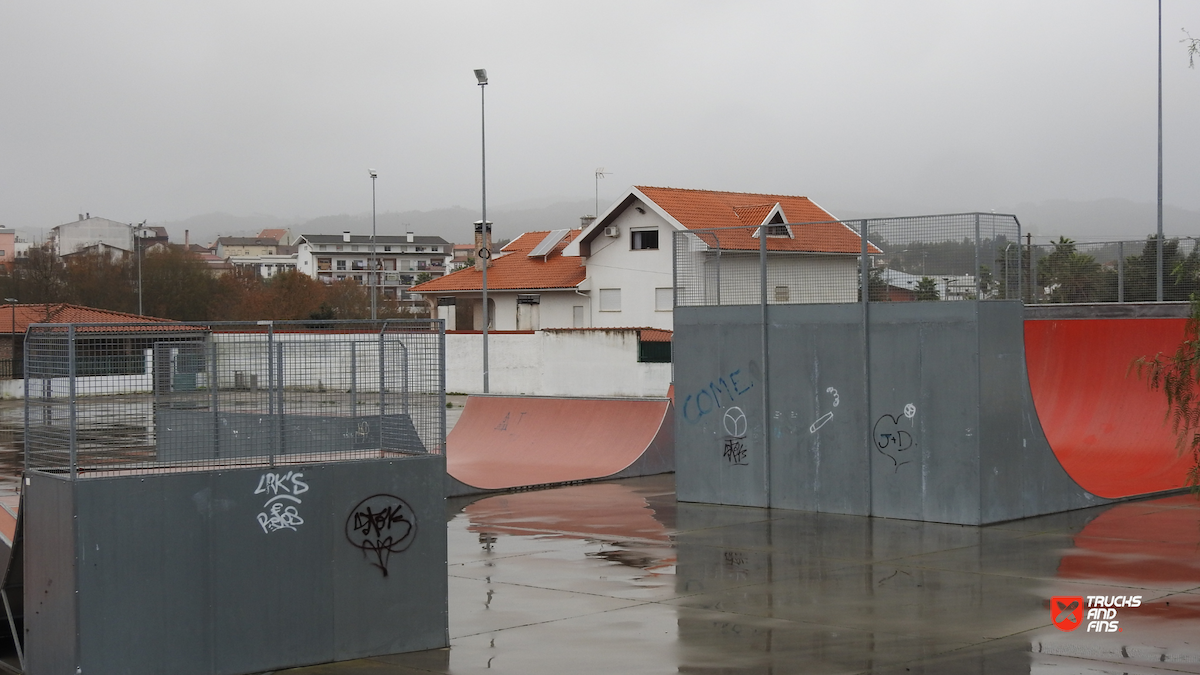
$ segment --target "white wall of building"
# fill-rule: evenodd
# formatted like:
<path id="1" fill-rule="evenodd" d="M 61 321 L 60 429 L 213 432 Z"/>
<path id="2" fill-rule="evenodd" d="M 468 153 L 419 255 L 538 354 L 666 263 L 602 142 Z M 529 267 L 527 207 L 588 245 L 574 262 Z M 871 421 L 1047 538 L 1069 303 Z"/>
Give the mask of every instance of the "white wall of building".
<path id="1" fill-rule="evenodd" d="M 586 323 L 579 326 L 573 325 L 574 307 L 581 306 L 586 322 L 589 297 L 570 291 L 530 291 L 526 293 L 507 291 L 488 291 L 489 302 L 494 308 L 490 330 L 508 331 L 521 330 L 538 330 L 544 328 L 560 328 L 589 327 Z M 447 319 L 447 330 L 481 330 L 482 313 L 480 296 L 477 292 L 474 297 L 457 295 L 457 303 L 472 303 L 474 325 L 458 325 L 457 321 L 450 323 L 453 308 L 448 306 L 439 307 L 438 318 Z M 534 313 L 535 321 L 531 327 L 518 326 L 518 295 L 539 295 L 539 304 L 535 305 L 536 310 L 527 310 Z M 436 294 L 430 293 L 429 298 L 437 298 Z"/>
<path id="2" fill-rule="evenodd" d="M 612 331 L 538 332 L 531 334 L 507 334 L 489 335 L 489 393 L 517 395 L 571 396 L 664 397 L 671 383 L 672 363 L 638 363 L 637 358 L 637 330 Z M 478 334 L 448 334 L 446 338 L 447 392 L 482 393 L 482 336 Z"/>
<path id="3" fill-rule="evenodd" d="M 588 278 L 585 282 L 591 301 L 587 309 L 590 327 L 652 327 L 671 330 L 673 326 L 673 314 L 669 307 L 665 310 L 656 307 L 656 289 L 672 287 L 672 259 L 671 244 L 674 227 L 638 199 L 626 209 L 610 224 L 618 229 L 619 237 L 610 237 L 602 234 L 591 241 L 591 255 L 586 261 Z M 633 250 L 633 231 L 651 231 L 658 232 L 658 248 L 651 250 Z M 620 290 L 620 311 L 604 311 L 601 307 L 601 290 Z M 640 214 L 639 207 L 646 212 Z"/>
<path id="4" fill-rule="evenodd" d="M 768 255 L 767 276 L 767 298 L 769 304 L 858 302 L 859 273 L 857 258 L 853 256 L 840 256 L 772 253 Z M 718 259 L 714 253 L 692 255 L 693 264 L 702 266 L 693 269 L 703 269 L 704 304 L 758 304 L 760 300 L 760 277 L 759 256 L 757 252 L 733 253 L 726 251 Z M 694 284 L 686 283 L 680 287 L 685 297 L 693 297 Z M 687 282 L 699 281 L 695 275 L 687 275 Z"/>
<path id="5" fill-rule="evenodd" d="M 133 251 L 133 233 L 130 225 L 98 217 L 91 217 L 57 226 L 52 231 L 57 255 L 69 254 L 91 245 L 101 243 L 128 251 Z"/>

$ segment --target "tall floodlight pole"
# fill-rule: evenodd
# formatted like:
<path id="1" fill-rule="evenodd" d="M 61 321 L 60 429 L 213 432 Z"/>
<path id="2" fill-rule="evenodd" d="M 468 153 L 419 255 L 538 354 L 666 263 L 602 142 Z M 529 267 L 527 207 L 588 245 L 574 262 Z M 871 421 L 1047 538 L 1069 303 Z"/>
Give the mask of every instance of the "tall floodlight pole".
<path id="1" fill-rule="evenodd" d="M 482 241 L 481 250 L 475 253 L 483 260 L 482 267 L 482 348 L 483 370 L 483 393 L 489 393 L 488 334 L 489 314 L 488 310 L 487 273 L 490 256 L 489 227 L 486 215 L 486 151 L 485 90 L 488 83 L 487 73 L 485 69 L 475 69 L 474 73 L 481 91 L 481 188 L 482 210 Z"/>
<path id="2" fill-rule="evenodd" d="M 377 320 L 377 298 L 376 255 L 376 182 L 377 174 L 375 170 L 369 169 L 369 173 L 372 183 L 372 231 L 370 249 L 370 258 L 369 267 L 371 320 Z"/>
<path id="3" fill-rule="evenodd" d="M 1158 1 L 1158 121 L 1157 211 L 1157 283 L 1156 300 L 1161 303 L 1164 299 L 1163 284 L 1164 279 L 1163 256 L 1164 244 L 1163 221 L 1163 116 L 1162 93 L 1162 0 Z"/>

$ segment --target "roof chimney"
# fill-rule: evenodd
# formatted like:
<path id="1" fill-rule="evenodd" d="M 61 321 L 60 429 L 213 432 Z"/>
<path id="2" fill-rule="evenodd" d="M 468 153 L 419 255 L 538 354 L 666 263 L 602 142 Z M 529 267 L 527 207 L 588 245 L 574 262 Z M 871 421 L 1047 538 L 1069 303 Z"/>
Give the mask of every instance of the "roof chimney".
<path id="1" fill-rule="evenodd" d="M 84 216 L 81 212 L 81 214 L 78 214 L 78 220 L 80 221 L 84 220 Z"/>
<path id="2" fill-rule="evenodd" d="M 189 230 L 185 228 L 185 248 L 191 249 L 190 248 L 190 243 Z"/>
<path id="3" fill-rule="evenodd" d="M 585 229 L 592 224 L 595 220 L 597 216 L 590 215 L 580 216 L 580 230 Z"/>
<path id="4" fill-rule="evenodd" d="M 406 233 L 408 243 L 413 243 L 414 241 L 414 234 L 411 230 Z"/>
<path id="5" fill-rule="evenodd" d="M 349 243 L 351 240 L 351 236 L 349 231 L 343 231 L 343 233 L 342 238 L 343 242 Z"/>

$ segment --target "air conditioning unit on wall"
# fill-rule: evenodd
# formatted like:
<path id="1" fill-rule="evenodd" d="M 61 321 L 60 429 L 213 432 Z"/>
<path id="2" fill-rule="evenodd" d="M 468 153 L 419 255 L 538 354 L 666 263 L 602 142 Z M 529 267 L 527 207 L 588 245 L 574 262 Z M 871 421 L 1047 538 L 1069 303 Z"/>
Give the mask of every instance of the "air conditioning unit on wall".
<path id="1" fill-rule="evenodd" d="M 619 227 L 615 226 L 608 226 L 604 228 L 604 235 L 610 237 L 620 237 L 620 231 Z"/>

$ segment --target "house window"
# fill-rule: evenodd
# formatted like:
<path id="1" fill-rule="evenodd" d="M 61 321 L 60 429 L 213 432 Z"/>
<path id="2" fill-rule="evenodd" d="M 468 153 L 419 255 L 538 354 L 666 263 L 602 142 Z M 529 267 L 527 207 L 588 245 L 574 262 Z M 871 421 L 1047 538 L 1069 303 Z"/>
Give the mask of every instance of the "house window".
<path id="1" fill-rule="evenodd" d="M 342 259 L 338 259 L 340 260 L 336 260 L 336 270 L 346 270 L 347 268 L 346 264 L 346 260 Z"/>
<path id="2" fill-rule="evenodd" d="M 357 245 L 352 245 L 351 247 L 351 251 L 357 251 L 359 250 L 359 246 Z"/>
<path id="3" fill-rule="evenodd" d="M 634 250 L 657 250 L 659 247 L 659 242 L 658 229 L 652 230 L 633 230 L 631 233 L 631 248 Z"/>
<path id="4" fill-rule="evenodd" d="M 775 302 L 781 303 L 790 301 L 790 288 L 785 285 L 782 286 L 775 286 L 774 293 Z"/>
<path id="5" fill-rule="evenodd" d="M 328 270 L 332 269 L 332 263 L 331 258 L 317 258 L 317 270 Z"/>
<path id="6" fill-rule="evenodd" d="M 649 363 L 670 363 L 672 359 L 671 348 L 672 342 L 646 342 L 639 339 L 638 348 L 638 362 Z"/>
<path id="7" fill-rule="evenodd" d="M 621 312 L 621 289 L 600 289 L 599 293 L 600 305 L 599 310 L 605 312 Z"/>
<path id="8" fill-rule="evenodd" d="M 363 270 L 367 269 L 367 264 L 366 260 L 358 259 L 360 260 L 354 260 L 352 264 L 352 269 L 357 270 Z"/>
<path id="9" fill-rule="evenodd" d="M 767 225 L 767 237 L 790 237 L 787 225 Z"/>
<path id="10" fill-rule="evenodd" d="M 326 251 L 327 250 L 327 246 L 323 244 L 318 246 L 318 250 L 322 251 Z"/>
<path id="11" fill-rule="evenodd" d="M 385 245 L 383 248 L 384 252 L 390 252 L 392 251 L 392 247 L 389 245 Z"/>
<path id="12" fill-rule="evenodd" d="M 673 288 L 655 288 L 655 311 L 673 311 Z"/>

